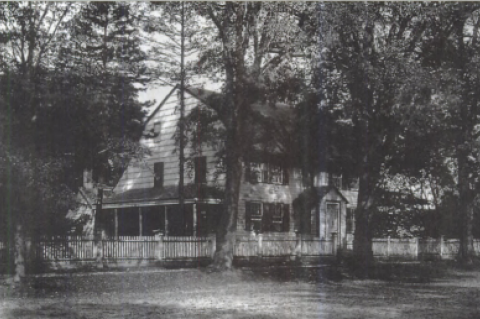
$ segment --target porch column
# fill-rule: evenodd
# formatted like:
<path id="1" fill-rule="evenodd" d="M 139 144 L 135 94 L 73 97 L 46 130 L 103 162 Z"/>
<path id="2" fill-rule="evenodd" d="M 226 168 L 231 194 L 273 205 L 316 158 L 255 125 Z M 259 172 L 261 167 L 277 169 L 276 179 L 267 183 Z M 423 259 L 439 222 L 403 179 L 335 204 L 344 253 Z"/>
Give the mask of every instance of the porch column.
<path id="1" fill-rule="evenodd" d="M 165 236 L 168 236 L 168 211 L 167 206 L 164 206 L 164 211 L 165 215 L 164 213 L 165 221 L 165 233 L 164 231 Z"/>
<path id="2" fill-rule="evenodd" d="M 197 234 L 197 204 L 195 203 L 194 202 L 192 211 L 193 215 L 193 221 L 192 225 L 193 229 L 193 236 L 196 236 Z"/>
<path id="3" fill-rule="evenodd" d="M 116 207 L 114 210 L 114 237 L 117 238 L 118 238 L 118 210 Z"/>
<path id="4" fill-rule="evenodd" d="M 143 219 L 142 208 L 140 207 L 138 208 L 139 216 L 139 236 L 143 236 Z"/>

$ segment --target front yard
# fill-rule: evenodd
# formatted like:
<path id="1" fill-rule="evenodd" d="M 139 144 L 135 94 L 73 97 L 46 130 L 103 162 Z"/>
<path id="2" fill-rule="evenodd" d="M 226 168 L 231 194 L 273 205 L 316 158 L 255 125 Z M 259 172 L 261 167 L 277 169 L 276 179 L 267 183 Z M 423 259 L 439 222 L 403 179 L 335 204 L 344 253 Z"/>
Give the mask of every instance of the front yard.
<path id="1" fill-rule="evenodd" d="M 62 318 L 66 319 L 161 318 L 293 318 L 297 319 L 306 318 L 366 318 L 370 319 L 399 318 L 453 318 L 480 318 L 480 271 L 451 271 L 447 277 L 428 283 L 407 283 L 370 280 L 343 280 L 338 282 L 321 280 L 297 280 L 292 277 L 267 276 L 247 270 L 238 270 L 226 273 L 208 273 L 197 269 L 177 270 L 149 269 L 140 271 L 101 273 L 86 273 L 49 276 L 30 278 L 28 287 L 23 289 L 0 286 L 0 319 Z"/>

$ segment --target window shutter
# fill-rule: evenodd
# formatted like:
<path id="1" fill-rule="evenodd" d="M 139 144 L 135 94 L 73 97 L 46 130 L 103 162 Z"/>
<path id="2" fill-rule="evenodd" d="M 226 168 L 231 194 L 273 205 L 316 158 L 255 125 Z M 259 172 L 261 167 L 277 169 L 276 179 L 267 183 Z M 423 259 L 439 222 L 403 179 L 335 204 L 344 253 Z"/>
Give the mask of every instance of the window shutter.
<path id="1" fill-rule="evenodd" d="M 197 184 L 201 184 L 206 183 L 206 178 L 207 168 L 206 161 L 206 157 L 202 156 L 203 157 L 197 157 L 194 159 L 195 179 L 195 183 Z"/>
<path id="2" fill-rule="evenodd" d="M 164 163 L 162 162 L 156 162 L 158 163 L 154 163 L 154 187 L 156 188 L 163 187 L 164 179 Z"/>
<path id="3" fill-rule="evenodd" d="M 246 231 L 250 231 L 251 229 L 251 212 L 252 208 L 250 203 L 248 202 L 246 202 L 245 205 L 245 229 Z"/>
<path id="4" fill-rule="evenodd" d="M 156 122 L 155 121 L 154 126 L 155 142 L 160 142 L 161 138 L 161 132 L 162 126 L 161 122 Z"/>
<path id="5" fill-rule="evenodd" d="M 289 212 L 290 212 L 288 204 L 282 204 L 283 216 L 283 230 L 284 232 L 288 232 L 289 231 L 290 221 L 290 216 Z"/>
<path id="6" fill-rule="evenodd" d="M 285 184 L 285 185 L 289 184 L 289 173 L 288 168 L 284 167 L 283 170 L 283 184 Z"/>

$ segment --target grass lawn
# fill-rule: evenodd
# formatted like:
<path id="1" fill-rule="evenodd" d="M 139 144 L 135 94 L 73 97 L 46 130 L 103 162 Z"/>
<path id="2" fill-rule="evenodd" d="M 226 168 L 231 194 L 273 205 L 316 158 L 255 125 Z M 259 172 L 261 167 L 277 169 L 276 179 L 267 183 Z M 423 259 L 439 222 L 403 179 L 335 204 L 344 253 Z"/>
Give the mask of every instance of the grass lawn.
<path id="1" fill-rule="evenodd" d="M 480 318 L 480 271 L 450 271 L 446 277 L 427 283 L 415 283 L 372 280 L 359 280 L 345 279 L 336 282 L 316 279 L 297 280 L 292 276 L 269 276 L 267 271 L 238 270 L 225 273 L 209 273 L 196 269 L 176 270 L 149 269 L 126 272 L 66 274 L 29 278 L 28 287 L 20 289 L 0 285 L 0 319 L 60 318 L 65 319 L 156 318 L 230 318 L 234 319 L 255 318 L 316 318 L 366 318 L 370 319 L 401 318 L 453 318 Z"/>

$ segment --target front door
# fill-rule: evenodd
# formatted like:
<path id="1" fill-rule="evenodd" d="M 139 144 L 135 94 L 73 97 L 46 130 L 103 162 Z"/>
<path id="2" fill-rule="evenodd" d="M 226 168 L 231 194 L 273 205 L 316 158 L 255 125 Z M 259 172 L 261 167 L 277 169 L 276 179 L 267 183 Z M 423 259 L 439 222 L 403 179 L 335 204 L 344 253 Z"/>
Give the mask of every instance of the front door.
<path id="1" fill-rule="evenodd" d="M 326 219 L 325 228 L 326 226 L 325 233 L 328 239 L 330 237 L 333 232 L 338 233 L 338 221 L 340 208 L 340 204 L 338 203 L 326 203 Z"/>

